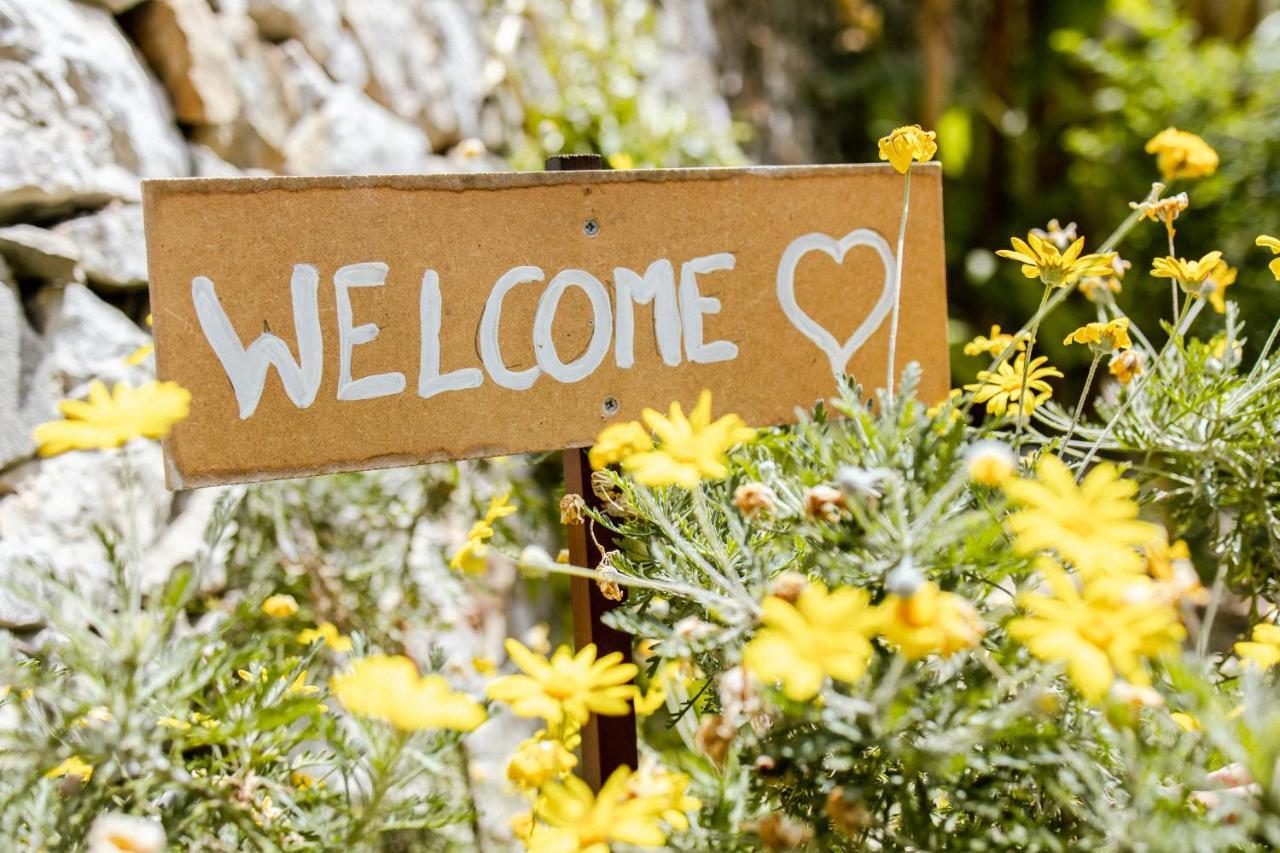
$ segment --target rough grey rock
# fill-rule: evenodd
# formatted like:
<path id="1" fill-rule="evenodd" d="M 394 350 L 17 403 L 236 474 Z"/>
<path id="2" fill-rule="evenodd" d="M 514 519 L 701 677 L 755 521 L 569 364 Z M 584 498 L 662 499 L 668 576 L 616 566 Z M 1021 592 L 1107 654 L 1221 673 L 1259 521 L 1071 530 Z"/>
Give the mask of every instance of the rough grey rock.
<path id="1" fill-rule="evenodd" d="M 73 210 L 98 207 L 113 199 L 138 199 L 138 179 L 186 174 L 186 153 L 165 95 L 145 68 L 107 11 L 62 0 L 0 0 L 0 169 L 0 223 L 29 217 L 48 218 Z"/>
<path id="2" fill-rule="evenodd" d="M 147 284 L 147 270 L 142 209 L 141 205 L 115 203 L 100 211 L 63 222 L 52 229 L 54 234 L 66 238 L 79 250 L 82 268 L 88 281 L 93 284 L 109 288 L 138 288 Z"/>
<path id="3" fill-rule="evenodd" d="M 295 121 L 308 114 L 321 108 L 334 88 L 334 84 L 320 65 L 315 61 L 301 42 L 291 39 L 278 45 L 268 46 L 269 58 L 282 84 L 284 98 L 289 114 Z"/>
<path id="4" fill-rule="evenodd" d="M 435 16 L 426 7 L 392 0 L 345 0 L 344 18 L 363 50 L 370 76 L 366 91 L 374 99 L 399 116 L 416 124 L 427 133 L 435 150 L 447 147 L 464 135 L 474 133 L 478 106 L 464 117 L 459 114 L 458 103 L 451 99 L 445 40 Z"/>
<path id="5" fill-rule="evenodd" d="M 54 416 L 56 411 L 52 394 L 33 393 L 32 377 L 45 352 L 44 344 L 27 323 L 19 291 L 8 279 L 7 271 L 0 260 L 0 470 L 30 456 L 34 450 L 32 431 L 37 424 Z"/>
<path id="6" fill-rule="evenodd" d="M 0 228 L 0 252 L 16 275 L 23 278 L 41 279 L 62 282 L 78 280 L 80 276 L 78 270 L 80 254 L 76 244 L 63 235 L 50 230 L 27 224 L 19 224 Z"/>
<path id="7" fill-rule="evenodd" d="M 240 112 L 241 102 L 235 82 L 237 72 L 235 49 L 206 0 L 152 0 L 130 13 L 126 20 L 128 30 L 171 94 L 179 119 L 194 125 L 223 125 L 234 121 Z"/>
<path id="8" fill-rule="evenodd" d="M 144 554 L 168 519 L 172 495 L 164 489 L 161 452 L 158 442 L 137 439 L 120 451 L 80 451 L 63 454 L 23 468 L 11 487 L 14 493 L 0 500 L 0 584 L 10 588 L 21 582 L 16 576 L 20 563 L 35 563 L 62 580 L 70 582 L 85 595 L 100 598 L 111 579 L 112 572 L 94 528 L 99 524 L 118 531 L 132 531 L 136 536 L 133 547 Z M 26 627 L 43 621 L 34 609 L 8 598 L 0 598 L 0 627 L 11 625 Z"/>
<path id="9" fill-rule="evenodd" d="M 72 284 L 62 288 L 47 288 L 39 294 L 36 307 L 43 319 L 45 355 L 34 371 L 32 393 L 39 393 L 55 399 L 85 396 L 90 380 L 99 379 L 109 385 L 122 381 L 135 385 L 152 377 L 153 368 L 149 361 L 135 366 L 127 364 L 125 359 L 151 339 L 121 311 L 105 302 L 82 284 Z"/>
<path id="10" fill-rule="evenodd" d="M 430 153 L 430 145 L 425 134 L 418 128 L 398 118 L 363 94 L 348 87 L 336 87 L 322 107 L 305 118 L 296 125 L 285 146 L 287 169 L 292 174 L 349 174 L 408 173 L 443 170 Z"/>
<path id="11" fill-rule="evenodd" d="M 253 20 L 262 36 L 272 41 L 281 42 L 291 39 L 299 41 L 316 61 L 322 64 L 326 63 L 343 36 L 341 10 L 338 0 L 248 0 L 247 13 Z"/>

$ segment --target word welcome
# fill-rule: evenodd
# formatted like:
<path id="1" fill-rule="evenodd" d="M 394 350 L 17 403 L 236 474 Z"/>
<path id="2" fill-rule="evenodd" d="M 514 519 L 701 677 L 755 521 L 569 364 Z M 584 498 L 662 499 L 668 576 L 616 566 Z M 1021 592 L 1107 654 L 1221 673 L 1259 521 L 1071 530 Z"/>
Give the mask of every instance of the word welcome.
<path id="1" fill-rule="evenodd" d="M 607 358 L 611 343 L 617 368 L 630 368 L 634 365 L 635 305 L 651 305 L 657 349 L 665 365 L 675 367 L 686 361 L 699 364 L 733 361 L 738 355 L 738 344 L 728 340 L 705 341 L 703 317 L 721 312 L 721 300 L 701 294 L 698 276 L 734 270 L 736 259 L 732 253 L 718 253 L 682 262 L 678 271 L 669 259 L 654 260 L 643 273 L 619 266 L 613 269 L 614 300 L 598 277 L 580 269 L 563 269 L 548 281 L 542 267 L 517 265 L 499 277 L 491 289 L 480 318 L 477 338 L 481 367 L 467 366 L 441 372 L 442 299 L 439 274 L 432 268 L 423 273 L 418 298 L 420 341 L 416 394 L 422 398 L 481 387 L 487 377 L 499 387 L 520 391 L 529 390 L 543 373 L 557 382 L 576 383 L 591 375 Z M 893 305 L 893 255 L 885 239 L 870 229 L 858 229 L 839 239 L 818 233 L 802 235 L 787 246 L 779 262 L 775 286 L 779 304 L 791 323 L 829 357 L 833 375 L 841 375 L 851 358 L 883 322 Z M 294 264 L 290 284 L 298 357 L 278 336 L 266 331 L 246 347 L 220 303 L 213 280 L 203 275 L 192 278 L 191 292 L 198 323 L 233 387 L 241 420 L 250 417 L 259 405 L 270 366 L 276 368 L 288 398 L 300 409 L 314 403 L 323 377 L 324 348 L 318 300 L 320 276 L 313 264 Z M 848 339 L 841 342 L 796 303 L 794 278 L 801 257 L 812 250 L 825 253 L 839 264 L 856 245 L 872 248 L 884 266 L 882 293 L 868 315 Z M 354 377 L 351 368 L 355 348 L 375 341 L 380 331 L 376 323 L 356 323 L 350 290 L 385 286 L 389 269 L 385 262 L 350 263 L 337 269 L 333 277 L 338 343 L 338 401 L 360 401 L 403 393 L 408 382 L 401 371 Z M 532 323 L 532 340 L 536 365 L 514 371 L 503 357 L 498 337 L 505 298 L 515 287 L 545 283 Z M 562 360 L 552 333 L 560 301 L 571 288 L 582 291 L 591 306 L 591 337 L 583 353 L 568 361 Z"/>

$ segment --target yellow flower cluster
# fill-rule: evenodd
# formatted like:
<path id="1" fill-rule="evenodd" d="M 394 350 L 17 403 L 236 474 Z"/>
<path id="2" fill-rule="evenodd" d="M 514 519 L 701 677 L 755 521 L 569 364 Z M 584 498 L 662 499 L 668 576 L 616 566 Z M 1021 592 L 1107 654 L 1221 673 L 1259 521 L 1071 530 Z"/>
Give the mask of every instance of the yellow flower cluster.
<path id="1" fill-rule="evenodd" d="M 264 600 L 261 609 L 264 614 L 273 618 L 283 619 L 295 615 L 298 611 L 298 603 L 292 595 L 284 594 L 274 594 Z"/>
<path id="2" fill-rule="evenodd" d="M 341 654 L 351 651 L 352 643 L 350 637 L 341 634 L 334 624 L 326 621 L 321 623 L 315 628 L 303 629 L 296 637 L 296 641 L 306 646 L 318 641 L 323 641 L 326 647 Z"/>
<path id="3" fill-rule="evenodd" d="M 871 639 L 880 634 L 911 660 L 935 653 L 945 656 L 977 644 L 985 631 L 971 603 L 956 594 L 942 591 L 932 582 L 923 583 L 911 596 L 888 596 L 882 604 L 872 606 L 866 590 L 846 586 L 829 592 L 823 583 L 808 583 L 793 603 L 774 594 L 763 601 L 762 626 L 743 651 L 743 665 L 761 682 L 781 685 L 784 696 L 800 702 L 816 696 L 827 678 L 847 683 L 857 682 L 865 672 L 873 652 Z"/>
<path id="4" fill-rule="evenodd" d="M 728 474 L 726 452 L 735 445 L 752 440 L 756 433 L 735 414 L 726 415 L 712 422 L 711 417 L 711 393 L 705 389 L 687 419 L 679 403 L 673 401 L 666 416 L 648 407 L 642 411 L 643 426 L 636 422 L 615 424 L 604 429 L 589 454 L 591 465 L 598 469 L 617 462 L 641 484 L 653 487 L 676 485 L 693 490 L 702 479 L 721 480 Z M 657 437 L 660 444 L 655 447 L 649 433 Z"/>
<path id="5" fill-rule="evenodd" d="M 39 455 L 47 457 L 73 450 L 118 448 L 137 437 L 156 439 L 167 437 L 173 425 L 188 416 L 191 397 L 189 392 L 174 382 L 147 382 L 135 389 L 124 383 L 118 383 L 110 393 L 103 383 L 96 380 L 90 384 L 87 400 L 64 400 L 58 405 L 66 419 L 43 423 L 35 428 L 34 437 Z"/>
<path id="6" fill-rule="evenodd" d="M 591 712 L 616 717 L 628 713 L 630 701 L 639 705 L 641 698 L 632 682 L 639 668 L 623 661 L 620 652 L 597 658 L 594 644 L 576 653 L 561 645 L 550 658 L 536 654 L 514 639 L 507 639 L 506 650 L 522 674 L 504 676 L 489 684 L 488 697 L 509 704 L 516 715 L 543 719 L 548 727 L 521 743 L 507 766 L 507 778 L 533 800 L 530 810 L 513 818 L 513 829 L 531 851 L 607 851 L 612 843 L 659 848 L 666 842 L 670 830 L 688 829 L 686 813 L 702 807 L 699 801 L 687 795 L 688 777 L 645 763 L 637 773 L 619 767 L 596 795 L 581 779 L 571 775 L 578 762 L 572 751 L 580 743 L 580 730 Z"/>
<path id="7" fill-rule="evenodd" d="M 509 492 L 493 497 L 483 518 L 475 522 L 469 532 L 465 543 L 455 552 L 450 561 L 450 568 L 470 574 L 478 574 L 486 569 L 487 542 L 495 533 L 492 525 L 499 519 L 513 514 L 517 509 L 509 503 Z"/>
<path id="8" fill-rule="evenodd" d="M 1260 623 L 1253 627 L 1250 641 L 1241 641 L 1234 644 L 1234 651 L 1244 660 L 1262 669 L 1269 669 L 1280 662 L 1280 626 L 1269 623 Z"/>
<path id="9" fill-rule="evenodd" d="M 932 131 L 925 131 L 919 124 L 897 127 L 888 135 L 878 141 L 879 158 L 883 161 L 888 161 L 899 174 L 905 174 L 909 169 L 913 161 L 926 162 L 932 159 L 937 150 L 936 133 Z"/>
<path id="10" fill-rule="evenodd" d="M 416 663 L 404 656 L 373 655 L 356 661 L 351 669 L 332 678 L 329 684 L 334 695 L 352 714 L 384 721 L 404 732 L 440 729 L 459 731 L 471 731 L 485 721 L 487 715 L 482 705 L 463 693 L 452 691 L 443 677 L 436 675 L 420 676 Z"/>
<path id="11" fill-rule="evenodd" d="M 1021 271 L 1028 279 L 1038 279 L 1048 287 L 1070 287 L 1080 280 L 1082 276 L 1110 276 L 1114 271 L 1112 264 L 1116 256 L 1114 252 L 1099 254 L 1082 254 L 1085 242 L 1083 237 L 1078 238 L 1062 252 L 1052 241 L 1031 232 L 1025 241 L 1015 237 L 1010 240 L 1014 249 L 1000 249 L 995 254 L 1021 263 Z"/>
<path id="12" fill-rule="evenodd" d="M 1046 366 L 1047 358 L 1043 356 L 1036 357 L 1027 365 L 1025 353 L 1021 353 L 1011 365 L 1008 361 L 1000 363 L 994 371 L 986 370 L 979 371 L 976 376 L 977 382 L 965 385 L 965 390 L 974 392 L 974 403 L 985 403 L 987 412 L 1000 417 L 1011 411 L 1015 415 L 1028 415 L 1052 396 L 1052 388 L 1046 380 L 1050 378 L 1061 378 L 1063 374 L 1051 366 Z"/>
<path id="13" fill-rule="evenodd" d="M 1169 127 L 1150 139 L 1145 146 L 1145 152 L 1157 156 L 1157 165 L 1164 181 L 1168 182 L 1176 178 L 1195 178 L 1213 175 L 1219 164 L 1219 157 L 1215 150 L 1196 134 Z"/>

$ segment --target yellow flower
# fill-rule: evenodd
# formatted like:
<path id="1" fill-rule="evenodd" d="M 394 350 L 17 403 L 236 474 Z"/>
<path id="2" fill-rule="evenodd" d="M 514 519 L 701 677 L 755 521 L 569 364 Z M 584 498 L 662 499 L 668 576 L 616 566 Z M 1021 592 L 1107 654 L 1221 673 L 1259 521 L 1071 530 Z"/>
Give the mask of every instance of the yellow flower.
<path id="1" fill-rule="evenodd" d="M 118 383 L 110 393 L 104 384 L 95 380 L 90 386 L 87 400 L 64 400 L 58 405 L 66 420 L 46 422 L 36 427 L 34 434 L 40 456 L 46 457 L 77 449 L 108 449 L 122 446 L 132 439 L 138 437 L 157 439 L 167 436 L 172 426 L 187 416 L 191 397 L 187 390 L 172 382 L 147 382 L 135 389 L 124 383 Z"/>
<path id="2" fill-rule="evenodd" d="M 965 390 L 975 392 L 974 403 L 985 403 L 987 412 L 998 416 L 1006 414 L 1011 409 L 1014 414 L 1028 415 L 1052 395 L 1052 388 L 1045 379 L 1052 377 L 1063 377 L 1062 373 L 1051 366 L 1043 366 L 1048 359 L 1043 356 L 1035 357 L 1027 366 L 1024 352 L 1012 364 L 1006 361 L 998 365 L 995 371 L 981 370 L 976 375 L 977 382 L 963 386 Z M 1024 368 L 1027 374 L 1025 388 L 1023 384 Z"/>
<path id="3" fill-rule="evenodd" d="M 985 629 L 974 607 L 964 598 L 953 593 L 941 591 L 935 582 L 927 582 L 920 585 L 912 595 L 905 597 L 890 594 L 881 605 L 886 617 L 882 634 L 887 640 L 897 646 L 903 655 L 912 661 L 933 653 L 946 657 L 957 651 L 975 646 L 982 639 Z"/>
<path id="4" fill-rule="evenodd" d="M 478 655 L 472 657 L 472 666 L 474 671 L 479 675 L 486 677 L 490 677 L 496 674 L 497 670 L 495 663 L 492 658 L 486 655 Z"/>
<path id="5" fill-rule="evenodd" d="M 1234 644 L 1234 652 L 1243 659 L 1263 669 L 1269 669 L 1280 662 L 1280 626 L 1269 623 L 1259 623 L 1253 627 L 1250 641 L 1241 641 Z"/>
<path id="6" fill-rule="evenodd" d="M 589 451 L 589 461 L 592 468 L 599 470 L 611 464 L 620 462 L 634 454 L 652 450 L 653 446 L 651 435 L 639 422 L 631 421 L 609 425 L 599 435 L 595 444 Z"/>
<path id="7" fill-rule="evenodd" d="M 296 640 L 305 646 L 322 639 L 328 648 L 341 653 L 349 652 L 353 646 L 349 637 L 340 634 L 336 626 L 329 622 L 323 622 L 313 629 L 305 629 L 297 635 Z"/>
<path id="8" fill-rule="evenodd" d="M 970 479 L 977 484 L 990 487 L 997 487 L 1015 472 L 1017 458 L 1007 444 L 994 440 L 984 440 L 974 444 L 966 453 L 965 460 Z"/>
<path id="9" fill-rule="evenodd" d="M 1138 519 L 1139 508 L 1133 497 L 1137 490 L 1137 483 L 1122 478 L 1111 463 L 1097 464 L 1078 486 L 1069 468 L 1054 456 L 1045 456 L 1037 467 L 1035 479 L 1009 479 L 1002 487 L 1017 509 L 1008 518 L 1006 523 L 1015 536 L 1014 548 L 1024 554 L 1053 549 L 1086 577 L 1121 572 L 1139 573 L 1144 569 L 1142 557 L 1135 549 L 1152 541 L 1159 531 L 1156 526 Z"/>
<path id="10" fill-rule="evenodd" d="M 631 775 L 628 768 L 621 767 L 612 774 L 597 794 L 593 795 L 587 784 L 577 777 L 570 777 L 562 783 L 552 782 L 543 791 L 537 815 L 542 822 L 533 826 L 527 840 L 529 853 L 608 853 L 614 843 L 644 848 L 658 848 L 665 844 L 667 835 L 656 809 L 661 805 L 650 799 L 629 797 L 627 789 Z"/>
<path id="11" fill-rule="evenodd" d="M 703 390 L 697 404 L 686 420 L 679 402 L 672 403 L 666 416 L 652 409 L 644 408 L 641 418 L 662 443 L 658 449 L 633 453 L 622 460 L 622 465 L 638 482 L 651 487 L 677 485 L 691 490 L 702 479 L 720 480 L 728 474 L 726 454 L 731 447 L 753 439 L 756 433 L 735 414 L 726 415 L 711 422 L 711 392 Z"/>
<path id="12" fill-rule="evenodd" d="M 1220 262 L 1223 254 L 1219 251 L 1213 251 L 1196 260 L 1168 257 L 1156 258 L 1153 262 L 1152 277 L 1176 279 L 1184 292 L 1194 296 L 1200 296 L 1206 281 Z"/>
<path id="13" fill-rule="evenodd" d="M 401 731 L 417 731 L 429 729 L 445 729 L 470 732 L 486 720 L 484 707 L 465 694 L 452 691 L 443 677 L 436 675 L 420 676 L 415 663 L 407 657 L 375 655 L 357 660 L 350 671 L 334 676 L 330 682 L 331 691 L 352 714 L 386 721 Z"/>
<path id="14" fill-rule="evenodd" d="M 1191 561 L 1189 549 L 1185 541 L 1179 540 L 1170 545 L 1166 532 L 1162 530 L 1145 546 L 1146 569 L 1148 573 L 1172 603 L 1184 601 L 1201 607 L 1209 602 L 1209 593 L 1203 586 L 1198 573 Z"/>
<path id="15" fill-rule="evenodd" d="M 924 162 L 931 160 L 937 151 L 936 134 L 932 131 L 925 131 L 919 124 L 895 128 L 889 135 L 878 140 L 879 160 L 889 162 L 898 173 L 905 174 L 913 161 Z"/>
<path id="16" fill-rule="evenodd" d="M 953 424 L 960 419 L 963 415 L 959 408 L 955 405 L 962 393 L 961 389 L 953 388 L 948 391 L 948 397 L 942 402 L 926 408 L 926 416 L 932 419 L 938 417 L 945 409 L 947 413 L 945 424 Z"/>
<path id="17" fill-rule="evenodd" d="M 1107 354 L 1117 350 L 1129 349 L 1132 345 L 1129 335 L 1129 317 L 1123 317 L 1107 322 L 1090 322 L 1076 329 L 1063 340 L 1064 345 L 1073 343 L 1086 344 L 1097 354 Z"/>
<path id="18" fill-rule="evenodd" d="M 1145 146 L 1146 153 L 1157 155 L 1157 165 L 1164 181 L 1168 182 L 1176 178 L 1196 178 L 1214 174 L 1219 164 L 1219 158 L 1215 150 L 1196 134 L 1169 127 L 1150 139 Z"/>
<path id="19" fill-rule="evenodd" d="M 1003 354 L 1010 345 L 1015 345 L 1015 352 L 1025 351 L 1027 335 L 1023 334 L 1018 335 L 1016 339 L 1014 335 L 1002 332 L 1000 325 L 993 325 L 988 336 L 978 336 L 963 346 L 963 354 L 970 356 L 985 354 L 996 356 Z"/>
<path id="20" fill-rule="evenodd" d="M 1127 386 L 1135 376 L 1141 375 L 1144 371 L 1143 358 L 1140 352 L 1131 349 L 1116 352 L 1109 361 L 1108 370 L 1121 384 Z"/>
<path id="21" fill-rule="evenodd" d="M 83 782 L 89 781 L 93 774 L 94 768 L 75 755 L 72 755 L 45 773 L 44 777 L 49 779 L 65 777 L 77 777 Z"/>
<path id="22" fill-rule="evenodd" d="M 161 727 L 181 731 L 189 730 L 192 727 L 190 723 L 170 716 L 157 719 L 156 724 Z"/>
<path id="23" fill-rule="evenodd" d="M 522 742 L 517 748 L 507 767 L 507 777 L 514 784 L 522 789 L 534 791 L 540 789 L 553 780 L 561 779 L 568 775 L 578 763 L 574 753 L 559 740 L 546 737 L 543 732 Z"/>
<path id="24" fill-rule="evenodd" d="M 802 702 L 816 695 L 827 677 L 852 684 L 862 677 L 872 654 L 870 639 L 880 627 L 880 615 L 869 603 L 869 596 L 864 590 L 852 587 L 839 588 L 829 593 L 821 582 L 813 582 L 800 593 L 794 605 L 776 596 L 768 596 L 763 603 L 762 626 L 743 651 L 743 665 L 766 684 L 781 682 L 784 694 L 791 699 Z"/>
<path id="25" fill-rule="evenodd" d="M 1256 246 L 1269 249 L 1273 255 L 1280 255 L 1280 239 L 1273 236 L 1261 235 L 1256 238 Z M 1280 256 L 1270 261 L 1269 268 L 1276 280 L 1280 282 Z"/>
<path id="26" fill-rule="evenodd" d="M 1196 717 L 1186 712 L 1171 712 L 1170 717 L 1183 731 L 1190 732 L 1195 732 L 1202 731 L 1202 725 Z"/>
<path id="27" fill-rule="evenodd" d="M 1026 242 L 1016 237 L 1012 238 L 1013 249 L 1000 249 L 995 254 L 1022 263 L 1021 270 L 1025 277 L 1040 280 L 1048 287 L 1068 287 L 1074 284 L 1083 276 L 1095 276 L 1110 275 L 1113 271 L 1112 262 L 1116 256 L 1114 252 L 1083 255 L 1084 237 L 1077 238 L 1065 251 L 1060 251 L 1052 242 L 1030 232 Z"/>
<path id="28" fill-rule="evenodd" d="M 609 716 L 623 716 L 629 712 L 628 702 L 635 696 L 635 686 L 628 684 L 638 671 L 636 665 L 622 662 L 622 653 L 614 652 L 597 659 L 595 644 L 589 644 L 575 655 L 567 645 L 561 645 L 550 658 L 535 654 L 517 640 L 507 639 L 505 645 L 508 654 L 524 674 L 505 676 L 494 681 L 488 688 L 489 698 L 509 704 L 518 716 L 543 718 L 553 728 L 566 722 L 574 728 L 586 722 L 591 712 Z"/>
<path id="29" fill-rule="evenodd" d="M 261 609 L 264 614 L 273 618 L 289 618 L 298 612 L 298 604 L 294 597 L 286 594 L 275 594 L 264 600 Z"/>
<path id="30" fill-rule="evenodd" d="M 630 777 L 627 790 L 630 798 L 652 803 L 662 819 L 674 830 L 683 831 L 689 828 L 688 813 L 699 810 L 702 804 L 698 799 L 687 794 L 690 778 L 684 774 L 667 769 L 646 755 L 641 761 L 640 769 Z"/>
<path id="31" fill-rule="evenodd" d="M 1106 578 L 1087 583 L 1081 592 L 1062 568 L 1046 558 L 1039 567 L 1053 596 L 1029 592 L 1019 597 L 1019 603 L 1030 615 L 1013 619 L 1008 626 L 1009 635 L 1025 644 L 1032 654 L 1045 661 L 1066 663 L 1068 676 L 1083 696 L 1093 702 L 1103 697 L 1118 675 L 1138 686 L 1149 686 L 1150 680 L 1142 661 L 1176 649 L 1186 633 L 1177 620 L 1176 610 L 1151 590 L 1152 584 L 1146 577 Z"/>

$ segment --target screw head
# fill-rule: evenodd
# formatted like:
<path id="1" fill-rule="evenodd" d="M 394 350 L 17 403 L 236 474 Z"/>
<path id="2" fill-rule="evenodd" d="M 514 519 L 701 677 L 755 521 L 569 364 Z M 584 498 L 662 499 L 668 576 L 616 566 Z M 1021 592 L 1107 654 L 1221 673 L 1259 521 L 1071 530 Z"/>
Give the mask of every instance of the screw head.
<path id="1" fill-rule="evenodd" d="M 599 223 L 594 219 L 588 219 L 583 226 L 583 231 L 586 236 L 593 237 L 599 233 Z"/>
<path id="2" fill-rule="evenodd" d="M 615 398 L 611 396 L 604 399 L 602 407 L 603 414 L 607 417 L 613 416 L 619 411 L 620 407 L 619 401 Z"/>

